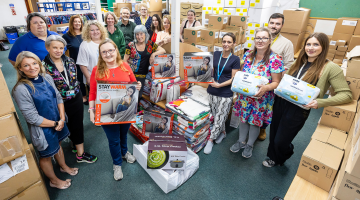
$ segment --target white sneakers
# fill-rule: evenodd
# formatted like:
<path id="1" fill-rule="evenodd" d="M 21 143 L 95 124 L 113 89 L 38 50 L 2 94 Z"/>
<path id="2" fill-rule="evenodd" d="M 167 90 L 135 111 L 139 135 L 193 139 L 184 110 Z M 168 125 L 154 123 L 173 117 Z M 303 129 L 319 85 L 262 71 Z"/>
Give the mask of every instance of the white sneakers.
<path id="1" fill-rule="evenodd" d="M 226 132 L 221 132 L 217 138 L 216 138 L 215 142 L 218 144 L 220 144 L 222 141 L 226 136 Z"/>
<path id="2" fill-rule="evenodd" d="M 123 180 L 123 175 L 122 171 L 121 166 L 117 165 L 113 165 L 114 175 L 114 179 L 117 181 L 121 180 L 122 178 Z"/>
<path id="3" fill-rule="evenodd" d="M 129 151 L 125 154 L 126 155 L 121 157 L 124 159 L 126 159 L 127 163 L 134 163 L 136 160 L 135 156 L 133 156 Z"/>
<path id="4" fill-rule="evenodd" d="M 212 152 L 213 144 L 214 146 L 213 142 L 212 142 L 208 140 L 206 145 L 204 149 L 204 154 L 209 154 Z"/>

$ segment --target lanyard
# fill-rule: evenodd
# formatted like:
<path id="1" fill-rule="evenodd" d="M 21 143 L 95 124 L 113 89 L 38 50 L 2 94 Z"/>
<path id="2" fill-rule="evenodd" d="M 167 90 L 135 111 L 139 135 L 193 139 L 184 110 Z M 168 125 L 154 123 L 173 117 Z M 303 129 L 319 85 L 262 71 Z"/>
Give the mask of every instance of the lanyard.
<path id="1" fill-rule="evenodd" d="M 273 45 L 278 38 L 280 34 L 278 34 L 274 40 L 272 42 L 270 47 Z"/>
<path id="2" fill-rule="evenodd" d="M 219 81 L 219 79 L 228 61 L 232 54 L 231 52 L 227 59 L 221 71 L 222 72 L 218 72 L 221 70 L 219 68 L 223 53 L 222 52 L 219 60 L 217 73 L 218 73 L 217 81 Z"/>
<path id="3" fill-rule="evenodd" d="M 304 63 L 302 67 L 300 69 L 298 73 L 296 78 L 297 78 L 298 80 L 300 75 L 306 63 Z M 305 75 L 305 73 L 300 79 L 301 80 Z"/>
<path id="4" fill-rule="evenodd" d="M 71 87 L 67 73 L 67 70 L 63 61 L 62 60 L 64 70 L 65 78 L 62 74 L 61 72 L 60 74 L 66 83 L 69 87 L 71 90 Z"/>
<path id="5" fill-rule="evenodd" d="M 145 22 L 144 24 L 142 17 L 140 16 L 141 21 L 142 25 L 145 25 L 146 21 L 147 21 L 148 17 L 146 17 Z"/>

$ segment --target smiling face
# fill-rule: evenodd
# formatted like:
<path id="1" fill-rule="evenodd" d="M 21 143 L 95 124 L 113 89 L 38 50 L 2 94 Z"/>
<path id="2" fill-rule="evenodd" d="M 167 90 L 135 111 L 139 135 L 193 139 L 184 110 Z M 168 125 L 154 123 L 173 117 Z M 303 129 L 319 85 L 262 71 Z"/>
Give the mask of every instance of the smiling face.
<path id="1" fill-rule="evenodd" d="M 159 22 L 155 16 L 153 18 L 152 16 L 152 21 L 153 25 L 157 28 L 159 24 Z"/>
<path id="2" fill-rule="evenodd" d="M 136 38 L 138 42 L 139 43 L 143 43 L 145 41 L 145 37 L 146 37 L 145 33 L 141 32 L 139 32 L 136 34 Z"/>
<path id="3" fill-rule="evenodd" d="M 58 41 L 52 41 L 48 47 L 46 47 L 47 50 L 52 58 L 57 59 L 61 58 L 61 57 L 63 54 L 64 48 L 64 44 L 62 42 Z"/>
<path id="4" fill-rule="evenodd" d="M 41 36 L 42 36 L 47 33 L 46 25 L 45 21 L 42 18 L 35 16 L 31 18 L 30 25 L 30 29 L 33 34 L 38 37 Z"/>
<path id="5" fill-rule="evenodd" d="M 205 58 L 203 62 L 203 64 L 208 65 L 210 61 L 209 59 Z"/>
<path id="6" fill-rule="evenodd" d="M 127 91 L 126 95 L 127 94 L 129 96 L 131 96 L 134 92 L 132 88 L 128 88 Z"/>
<path id="7" fill-rule="evenodd" d="M 281 29 L 283 26 L 283 19 L 281 18 L 272 18 L 269 20 L 268 27 L 273 35 L 277 35 L 281 30 Z"/>
<path id="8" fill-rule="evenodd" d="M 74 31 L 75 30 L 80 30 L 82 25 L 81 20 L 80 18 L 75 18 L 73 22 Z"/>
<path id="9" fill-rule="evenodd" d="M 170 62 L 174 59 L 170 56 L 168 58 L 169 63 Z"/>
<path id="10" fill-rule="evenodd" d="M 101 32 L 99 28 L 95 25 L 90 25 L 90 34 L 91 40 L 99 40 L 101 37 Z"/>
<path id="11" fill-rule="evenodd" d="M 232 47 L 233 49 L 234 43 L 232 37 L 228 36 L 224 36 L 222 40 L 222 44 L 223 50 L 229 52 L 227 51 L 231 51 Z"/>
<path id="12" fill-rule="evenodd" d="M 194 13 L 189 11 L 187 14 L 187 18 L 190 22 L 191 21 L 195 20 L 195 16 Z"/>
<path id="13" fill-rule="evenodd" d="M 311 58 L 315 59 L 319 56 L 322 51 L 322 48 L 319 41 L 314 37 L 308 39 L 305 45 L 305 51 L 308 57 Z"/>
<path id="14" fill-rule="evenodd" d="M 163 25 L 165 29 L 165 31 L 168 31 L 170 28 L 170 23 L 168 19 L 166 18 L 164 18 L 163 23 Z"/>
<path id="15" fill-rule="evenodd" d="M 117 50 L 115 46 L 111 43 L 107 43 L 103 44 L 100 48 L 100 50 L 102 58 L 105 62 L 105 63 L 109 63 L 116 62 L 117 55 L 116 50 Z"/>
<path id="16" fill-rule="evenodd" d="M 127 21 L 129 20 L 130 14 L 129 10 L 127 9 L 123 9 L 121 14 L 122 20 Z"/>
<path id="17" fill-rule="evenodd" d="M 106 21 L 108 26 L 114 26 L 115 22 L 115 19 L 114 18 L 110 13 L 107 17 Z"/>
<path id="18" fill-rule="evenodd" d="M 146 7 L 141 7 L 140 12 L 141 15 L 145 17 L 146 16 L 148 11 Z"/>
<path id="19" fill-rule="evenodd" d="M 20 69 L 19 70 L 23 72 L 28 78 L 34 78 L 38 77 L 38 75 L 40 71 L 40 66 L 38 62 L 35 59 L 31 58 L 24 58 L 20 65 Z"/>
<path id="20" fill-rule="evenodd" d="M 267 31 L 261 31 L 257 33 L 255 37 L 255 45 L 258 50 L 266 49 L 270 47 L 269 46 L 271 42 L 270 36 Z"/>

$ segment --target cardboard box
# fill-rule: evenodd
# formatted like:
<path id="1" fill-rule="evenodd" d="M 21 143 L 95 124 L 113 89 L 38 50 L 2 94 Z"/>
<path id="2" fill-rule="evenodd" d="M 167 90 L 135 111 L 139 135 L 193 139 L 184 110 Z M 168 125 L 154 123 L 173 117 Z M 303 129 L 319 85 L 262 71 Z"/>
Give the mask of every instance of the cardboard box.
<path id="1" fill-rule="evenodd" d="M 220 32 L 219 39 L 219 43 L 222 43 L 222 39 L 225 34 L 228 33 L 233 33 L 235 35 L 236 39 L 236 41 L 239 41 L 239 31 L 237 30 L 223 29 L 225 30 L 221 30 Z"/>
<path id="2" fill-rule="evenodd" d="M 345 46 L 347 44 L 346 40 L 337 40 L 336 42 L 336 46 Z"/>
<path id="3" fill-rule="evenodd" d="M 149 11 L 149 15 L 152 16 L 155 14 L 159 15 L 160 18 L 162 18 L 162 11 Z"/>
<path id="4" fill-rule="evenodd" d="M 301 33 L 302 34 L 297 34 L 281 32 L 281 35 L 288 39 L 293 43 L 294 51 L 294 52 L 298 52 L 302 47 L 303 43 L 303 39 L 305 34 L 305 32 Z"/>
<path id="5" fill-rule="evenodd" d="M 195 10 L 195 12 L 203 12 L 203 4 L 196 3 L 192 3 L 191 5 L 191 9 Z"/>
<path id="6" fill-rule="evenodd" d="M 201 30 L 205 28 L 206 27 L 190 27 L 192 28 L 188 28 L 184 29 L 184 43 L 191 44 L 196 44 L 200 42 L 201 42 Z"/>
<path id="7" fill-rule="evenodd" d="M 355 29 L 353 34 L 356 35 L 360 35 L 360 18 L 357 23 L 357 25 Z"/>
<path id="8" fill-rule="evenodd" d="M 15 108 L 13 102 L 8 88 L 4 77 L 1 68 L 0 71 L 0 101 L 2 106 L 0 106 L 0 116 L 15 112 Z M 0 135 L 0 139 L 1 141 L 1 137 Z"/>
<path id="9" fill-rule="evenodd" d="M 42 181 L 38 181 L 38 182 L 34 184 L 14 197 L 10 200 L 33 200 L 37 199 L 46 200 L 50 200 L 47 189 L 44 182 Z"/>
<path id="10" fill-rule="evenodd" d="M 213 48 L 214 48 L 213 44 L 206 43 L 200 42 L 198 43 L 194 46 L 200 49 L 204 52 L 213 52 Z"/>
<path id="11" fill-rule="evenodd" d="M 334 56 L 333 62 L 336 64 L 341 65 L 343 61 L 343 59 L 336 59 Z"/>
<path id="12" fill-rule="evenodd" d="M 50 25 L 50 29 L 49 27 L 50 31 L 57 32 L 57 27 L 69 26 L 69 23 L 64 23 L 66 24 L 56 24 Z"/>
<path id="13" fill-rule="evenodd" d="M 147 164 L 147 168 L 150 169 L 158 169 L 181 170 L 185 170 L 186 166 L 187 154 L 187 147 L 184 139 L 184 141 L 183 142 L 161 141 L 149 141 L 148 151 Z"/>
<path id="14" fill-rule="evenodd" d="M 220 29 L 202 29 L 201 32 L 201 42 L 205 42 L 211 44 L 215 45 L 214 44 L 219 42 L 219 37 Z"/>
<path id="15" fill-rule="evenodd" d="M 347 52 L 346 51 L 348 50 L 348 46 L 337 46 L 337 51 Z M 329 51 L 330 53 L 330 50 Z"/>
<path id="16" fill-rule="evenodd" d="M 236 39 L 236 43 L 239 44 L 244 44 L 246 41 L 246 30 L 241 27 L 235 27 L 227 26 L 225 30 L 223 31 L 228 30 L 236 30 L 239 34 L 237 38 Z M 220 40 L 220 36 L 219 39 L 219 43 L 221 42 Z"/>
<path id="17" fill-rule="evenodd" d="M 294 33 L 299 34 L 305 31 L 306 31 L 308 22 L 310 15 L 311 9 L 303 8 L 297 8 L 295 9 L 288 9 L 283 11 L 284 16 L 286 20 L 286 22 L 281 30 L 281 32 L 288 33 Z"/>
<path id="18" fill-rule="evenodd" d="M 332 40 L 330 41 L 329 50 L 335 50 L 334 53 L 335 54 L 337 48 L 336 43 L 336 41 Z"/>
<path id="19" fill-rule="evenodd" d="M 357 25 L 358 20 L 357 19 L 345 18 L 338 18 L 334 31 L 334 32 L 348 34 L 353 34 Z"/>
<path id="20" fill-rule="evenodd" d="M 322 199 L 324 200 L 328 198 L 329 193 L 298 176 L 296 174 L 284 198 L 284 200 L 318 200 Z"/>
<path id="21" fill-rule="evenodd" d="M 349 77 L 356 78 L 360 79 L 360 47 L 356 46 L 358 47 L 356 47 L 348 53 L 348 59 L 346 71 L 346 75 Z"/>
<path id="22" fill-rule="evenodd" d="M 352 126 L 349 134 L 351 133 L 353 135 L 352 146 L 355 146 L 360 134 L 360 115 L 358 112 L 355 117 L 354 122 Z"/>
<path id="23" fill-rule="evenodd" d="M 322 142 L 333 146 L 341 150 L 342 150 L 345 148 L 345 144 L 347 139 L 347 135 L 346 132 L 335 129 L 333 129 L 329 127 L 324 126 L 320 124 L 319 124 L 317 128 L 311 138 L 311 139 L 315 139 Z"/>
<path id="24" fill-rule="evenodd" d="M 187 12 L 190 8 L 191 10 L 191 3 L 190 2 L 184 3 L 186 2 L 182 2 L 180 5 L 180 12 Z"/>
<path id="25" fill-rule="evenodd" d="M 249 8 L 250 4 L 250 0 L 237 0 L 236 7 L 243 8 Z"/>
<path id="26" fill-rule="evenodd" d="M 328 53 L 327 56 L 328 59 L 333 60 L 335 56 L 336 55 L 332 53 Z"/>
<path id="27" fill-rule="evenodd" d="M 359 147 L 360 143 L 360 139 L 359 137 L 355 145 L 351 150 L 350 154 L 351 162 L 348 162 L 349 167 L 348 168 L 348 173 L 355 177 L 360 178 L 360 154 Z"/>
<path id="28" fill-rule="evenodd" d="M 350 51 L 356 46 L 360 45 L 360 35 L 353 35 L 351 38 L 350 42 L 348 46 L 348 51 Z"/>
<path id="29" fill-rule="evenodd" d="M 311 140 L 304 152 L 301 159 L 297 173 L 298 176 L 321 188 L 326 191 L 329 191 L 333 183 L 340 165 L 344 152 L 330 145 L 321 142 L 316 140 Z"/>
<path id="30" fill-rule="evenodd" d="M 349 77 L 347 76 L 345 77 L 351 91 L 352 92 L 353 100 L 358 100 L 360 97 L 360 79 Z"/>
<path id="31" fill-rule="evenodd" d="M 197 19 L 201 19 L 202 15 L 202 12 L 196 12 L 195 16 L 196 18 Z M 200 21 L 201 20 L 199 20 L 199 21 Z M 200 23 L 201 25 L 201 22 Z"/>
<path id="32" fill-rule="evenodd" d="M 230 24 L 231 27 L 243 27 L 241 28 L 246 29 L 248 20 L 247 21 L 248 17 L 247 16 L 243 16 L 231 15 Z"/>
<path id="33" fill-rule="evenodd" d="M 214 46 L 214 52 L 217 51 L 223 51 L 223 49 L 222 44 L 218 43 L 215 43 Z"/>
<path id="34" fill-rule="evenodd" d="M 352 102 L 345 104 L 334 106 L 329 106 L 324 108 L 323 113 L 321 117 L 320 124 L 337 129 L 348 132 L 350 129 L 352 123 L 355 116 L 357 105 L 357 101 L 352 100 Z"/>
<path id="35" fill-rule="evenodd" d="M 121 8 L 126 7 L 127 7 L 131 10 L 129 11 L 132 12 L 132 4 L 130 3 L 113 3 L 114 9 L 114 11 L 115 15 L 119 17 L 120 16 L 121 16 L 120 14 Z M 140 8 L 139 9 L 140 11 Z"/>
<path id="36" fill-rule="evenodd" d="M 340 56 L 345 57 L 346 53 L 347 52 L 339 51 L 337 50 L 335 54 L 335 56 Z"/>
<path id="37" fill-rule="evenodd" d="M 331 40 L 334 41 L 341 40 L 345 40 L 347 45 L 348 44 L 349 44 L 350 41 L 352 36 L 351 34 L 347 34 L 334 32 L 332 37 Z M 336 45 L 339 46 L 344 46 L 342 45 Z"/>
<path id="38" fill-rule="evenodd" d="M 341 60 L 341 63 L 339 64 L 341 64 L 344 58 L 344 55 L 336 55 L 336 53 L 334 59 Z"/>
<path id="39" fill-rule="evenodd" d="M 209 18 L 209 28 L 216 29 L 225 29 L 227 24 L 228 26 L 230 22 L 230 16 L 224 15 L 210 15 Z"/>

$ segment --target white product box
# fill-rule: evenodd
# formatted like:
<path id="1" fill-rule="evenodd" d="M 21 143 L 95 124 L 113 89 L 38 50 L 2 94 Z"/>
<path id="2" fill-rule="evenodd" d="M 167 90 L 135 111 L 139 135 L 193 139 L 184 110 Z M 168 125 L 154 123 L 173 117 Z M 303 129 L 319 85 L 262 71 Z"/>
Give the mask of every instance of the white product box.
<path id="1" fill-rule="evenodd" d="M 257 22 L 261 24 L 268 23 L 270 16 L 274 13 L 276 13 L 276 8 L 274 7 L 270 7 L 272 8 L 266 8 L 262 9 L 258 8 L 249 8 L 248 13 L 248 21 L 251 22 Z"/>
<path id="2" fill-rule="evenodd" d="M 236 7 L 247 8 L 249 8 L 250 4 L 250 0 L 237 0 L 237 4 Z"/>
<path id="3" fill-rule="evenodd" d="M 224 8 L 224 14 L 229 15 L 235 15 L 236 13 L 236 8 Z"/>
<path id="4" fill-rule="evenodd" d="M 224 8 L 222 7 L 213 7 L 213 14 L 224 14 Z"/>
<path id="5" fill-rule="evenodd" d="M 250 0 L 250 6 L 248 7 L 253 8 L 268 8 L 277 6 L 278 2 L 278 0 Z"/>
<path id="6" fill-rule="evenodd" d="M 225 7 L 231 7 L 235 8 L 237 5 L 237 1 L 239 0 L 225 0 Z"/>
<path id="7" fill-rule="evenodd" d="M 225 0 L 205 0 L 211 2 L 212 6 L 215 7 L 225 7 Z"/>
<path id="8" fill-rule="evenodd" d="M 244 16 L 248 16 L 248 8 L 244 8 L 238 7 L 237 9 L 236 7 L 235 14 L 235 15 Z"/>
<path id="9" fill-rule="evenodd" d="M 246 49 L 253 49 L 254 45 L 254 41 L 253 38 L 255 37 L 247 37 L 247 41 L 245 42 L 244 47 Z"/>

